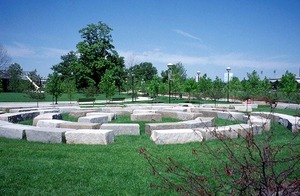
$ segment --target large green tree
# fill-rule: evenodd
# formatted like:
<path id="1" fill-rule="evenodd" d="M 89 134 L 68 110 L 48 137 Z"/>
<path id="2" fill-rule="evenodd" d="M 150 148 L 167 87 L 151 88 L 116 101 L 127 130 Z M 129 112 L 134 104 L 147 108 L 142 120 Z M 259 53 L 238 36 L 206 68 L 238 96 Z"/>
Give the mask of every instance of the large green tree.
<path id="1" fill-rule="evenodd" d="M 189 78 L 185 80 L 184 85 L 184 90 L 187 94 L 188 92 L 189 97 L 188 95 L 189 101 L 190 101 L 192 95 L 197 92 L 197 83 L 194 78 Z"/>
<path id="2" fill-rule="evenodd" d="M 107 69 L 111 69 L 121 71 L 124 67 L 124 60 L 118 54 L 114 49 L 113 42 L 111 34 L 112 29 L 106 24 L 102 22 L 98 22 L 97 24 L 90 24 L 85 28 L 81 29 L 79 32 L 83 40 L 77 44 L 77 48 L 80 55 L 79 60 L 78 66 L 76 67 L 76 71 L 81 88 L 93 85 L 93 86 L 97 87 L 102 77 Z M 119 67 L 122 69 L 117 69 L 114 67 Z"/>
<path id="3" fill-rule="evenodd" d="M 107 100 L 108 99 L 109 99 L 115 94 L 116 90 L 115 82 L 113 77 L 112 72 L 111 70 L 106 70 L 106 71 L 102 78 L 100 84 L 99 82 L 99 87 L 101 91 L 105 94 Z"/>
<path id="4" fill-rule="evenodd" d="M 255 98 L 259 93 L 260 83 L 261 83 L 260 78 L 257 72 L 255 70 L 251 72 L 253 73 L 247 73 L 247 75 L 248 79 L 243 82 L 243 87 L 246 94 L 247 95 L 252 98 L 253 102 Z"/>
<path id="5" fill-rule="evenodd" d="M 22 92 L 24 89 L 24 83 L 22 79 L 23 71 L 22 67 L 19 64 L 15 63 L 14 63 L 9 66 L 8 71 L 10 77 L 9 81 L 8 90 L 9 90 L 13 92 Z"/>

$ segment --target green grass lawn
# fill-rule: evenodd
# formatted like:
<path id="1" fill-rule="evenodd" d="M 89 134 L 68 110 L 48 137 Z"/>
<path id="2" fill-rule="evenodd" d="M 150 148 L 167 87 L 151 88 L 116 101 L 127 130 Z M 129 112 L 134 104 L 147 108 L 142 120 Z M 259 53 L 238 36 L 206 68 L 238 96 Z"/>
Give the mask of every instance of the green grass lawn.
<path id="1" fill-rule="evenodd" d="M 300 110 L 290 109 L 281 109 L 275 108 L 274 111 L 276 113 L 286 114 L 288 115 L 295 116 L 299 116 L 300 112 Z M 253 108 L 253 111 L 256 112 L 269 112 L 271 111 L 270 106 L 266 105 L 259 105 L 258 108 Z"/>
<path id="2" fill-rule="evenodd" d="M 203 174 L 210 175 L 209 167 L 217 166 L 218 161 L 208 156 L 202 156 L 201 159 L 204 163 L 200 164 L 197 156 L 193 155 L 192 150 L 201 148 L 200 143 L 195 143 L 171 145 L 156 145 L 150 140 L 149 136 L 142 131 L 141 136 L 115 136 L 115 143 L 105 146 L 95 145 L 48 144 L 33 142 L 28 142 L 24 140 L 13 140 L 0 138 L 0 195 L 175 195 L 174 192 L 166 191 L 150 188 L 150 183 L 157 181 L 150 171 L 150 167 L 146 160 L 138 153 L 140 148 L 147 148 L 151 153 L 163 158 L 171 157 L 192 170 Z M 273 137 L 277 144 L 284 144 L 288 142 L 292 135 L 290 131 L 279 125 L 275 125 Z M 213 149 L 217 149 L 221 146 L 219 141 L 207 141 L 207 144 Z M 128 122 L 128 116 L 118 117 L 117 122 Z M 224 120 L 217 120 L 217 125 L 226 125 L 228 122 Z M 164 119 L 168 122 L 173 119 Z M 138 122 L 143 125 L 146 122 Z M 296 175 L 300 175 L 299 170 Z M 265 137 L 260 136 L 261 140 Z"/>

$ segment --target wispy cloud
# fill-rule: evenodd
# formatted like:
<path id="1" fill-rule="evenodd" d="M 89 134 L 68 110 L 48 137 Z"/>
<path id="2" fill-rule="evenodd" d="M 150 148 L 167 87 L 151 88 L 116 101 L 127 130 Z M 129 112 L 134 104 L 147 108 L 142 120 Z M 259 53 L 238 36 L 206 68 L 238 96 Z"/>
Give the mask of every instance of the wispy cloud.
<path id="1" fill-rule="evenodd" d="M 21 43 L 17 42 L 13 42 L 13 44 L 11 45 L 5 46 L 7 49 L 9 55 L 13 58 L 61 58 L 59 57 L 66 54 L 71 50 L 62 49 L 58 48 L 42 47 L 35 47 Z"/>
<path id="2" fill-rule="evenodd" d="M 187 32 L 183 31 L 179 29 L 174 29 L 173 31 L 185 37 L 200 41 L 201 42 L 203 41 L 199 38 Z"/>
<path id="3" fill-rule="evenodd" d="M 240 53 L 215 54 L 205 56 L 194 56 L 184 55 L 170 54 L 157 50 L 152 50 L 150 51 L 139 52 L 127 51 L 119 51 L 120 55 L 125 57 L 125 61 L 127 61 L 127 57 L 131 57 L 134 56 L 135 60 L 141 62 L 152 62 L 155 66 L 156 64 L 165 65 L 168 63 L 175 63 L 182 62 L 186 66 L 193 66 L 197 65 L 206 66 L 221 66 L 225 67 L 230 66 L 240 68 L 246 68 L 244 69 L 251 68 L 255 69 L 258 68 L 265 68 L 270 69 L 279 68 L 283 66 L 283 65 L 287 67 L 294 66 L 293 64 L 283 59 L 278 60 L 267 58 L 262 58 L 252 57 L 248 55 Z"/>

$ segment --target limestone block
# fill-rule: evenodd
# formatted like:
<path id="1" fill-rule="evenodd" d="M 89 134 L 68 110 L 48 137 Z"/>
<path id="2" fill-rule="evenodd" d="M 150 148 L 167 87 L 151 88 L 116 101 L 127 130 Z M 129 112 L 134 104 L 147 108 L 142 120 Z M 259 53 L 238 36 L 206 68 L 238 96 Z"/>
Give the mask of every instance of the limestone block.
<path id="1" fill-rule="evenodd" d="M 246 116 L 244 116 L 244 122 L 251 125 L 257 125 L 261 126 L 263 131 L 269 131 L 271 126 L 271 120 L 260 116 L 250 116 L 250 118 L 249 118 Z"/>
<path id="2" fill-rule="evenodd" d="M 159 113 L 163 116 L 162 117 L 174 118 L 182 120 L 194 120 L 195 118 L 203 116 L 202 113 L 186 112 L 170 111 L 163 111 L 159 110 L 161 111 L 156 112 Z"/>
<path id="3" fill-rule="evenodd" d="M 46 114 L 41 114 L 37 116 L 33 119 L 33 126 L 36 126 L 38 121 L 41 120 L 45 120 L 60 119 L 61 121 L 62 117 L 60 113 L 44 113 Z"/>
<path id="4" fill-rule="evenodd" d="M 71 130 L 71 129 L 54 128 L 44 127 L 36 127 L 32 126 L 30 127 L 25 129 L 26 139 L 29 141 L 41 142 L 46 143 L 64 143 L 65 141 L 65 132 Z"/>
<path id="5" fill-rule="evenodd" d="M 60 128 L 60 124 L 64 123 L 65 122 L 67 121 L 59 120 L 39 120 L 36 125 L 38 127 L 45 127 L 56 128 Z"/>
<path id="6" fill-rule="evenodd" d="M 199 117 L 194 120 L 178 122 L 164 123 L 146 123 L 145 126 L 145 133 L 146 133 L 150 134 L 153 130 L 157 130 L 176 129 L 190 129 L 204 127 L 210 127 L 214 125 L 214 118 Z"/>
<path id="7" fill-rule="evenodd" d="M 46 109 L 40 110 L 42 109 L 37 110 L 41 113 L 39 114 L 53 113 L 59 113 L 60 112 L 59 108 L 54 108 L 52 109 Z"/>
<path id="8" fill-rule="evenodd" d="M 136 114 L 131 114 L 131 121 L 161 121 L 162 119 L 162 115 L 157 113 L 138 113 Z"/>
<path id="9" fill-rule="evenodd" d="M 102 124 L 100 128 L 101 129 L 113 130 L 115 135 L 140 135 L 140 128 L 139 124 L 127 123 L 129 124 L 115 123 L 104 123 L 106 124 Z"/>
<path id="10" fill-rule="evenodd" d="M 69 116 L 71 116 L 77 118 L 86 116 L 87 113 L 96 112 L 98 111 L 94 109 L 80 109 L 74 110 L 73 108 L 73 110 L 69 112 Z"/>
<path id="11" fill-rule="evenodd" d="M 100 124 L 98 123 L 93 123 L 77 122 L 65 122 L 67 121 L 64 122 L 60 124 L 60 128 L 76 129 L 98 129 L 100 128 Z"/>
<path id="12" fill-rule="evenodd" d="M 147 109 L 149 110 L 143 109 L 135 109 L 137 110 L 133 110 L 133 114 L 144 113 L 156 113 L 157 110 L 153 110 Z"/>
<path id="13" fill-rule="evenodd" d="M 194 142 L 201 142 L 203 138 L 201 132 L 192 130 L 193 129 L 171 129 L 169 130 L 153 130 L 151 134 L 151 140 L 155 142 L 155 144 L 178 144 Z"/>
<path id="14" fill-rule="evenodd" d="M 80 130 L 76 130 L 68 131 L 65 133 L 66 139 L 66 143 L 69 144 L 95 144 L 106 145 L 114 142 L 114 133 L 112 130 L 108 130 L 100 129 L 102 130 L 86 129 L 82 129 Z"/>
<path id="15" fill-rule="evenodd" d="M 9 113 L 17 113 L 22 112 L 35 111 L 39 109 L 37 108 L 11 108 L 10 110 L 9 108 Z"/>
<path id="16" fill-rule="evenodd" d="M 109 122 L 115 119 L 116 118 L 116 114 L 115 113 L 111 113 L 99 112 L 90 112 L 85 114 L 87 115 L 85 116 L 100 116 L 107 115 L 108 116 L 108 120 Z"/>
<path id="17" fill-rule="evenodd" d="M 0 126 L 0 137 L 14 139 L 24 139 L 25 137 L 25 127 L 22 125 L 14 124 L 10 123 L 2 126 Z"/>
<path id="18" fill-rule="evenodd" d="M 78 118 L 78 122 L 93 123 L 97 123 L 101 124 L 109 122 L 108 121 L 108 116 L 106 115 L 101 115 L 103 116 L 97 115 L 99 116 L 87 116 Z"/>
<path id="19" fill-rule="evenodd" d="M 248 105 L 234 105 L 234 107 L 233 105 L 234 109 L 240 112 L 252 112 L 252 107 Z"/>
<path id="20" fill-rule="evenodd" d="M 0 120 L 0 126 L 9 125 L 14 124 L 7 121 Z"/>
<path id="21" fill-rule="evenodd" d="M 236 120 L 243 121 L 244 117 L 244 113 L 234 112 L 230 112 L 218 111 L 217 116 L 219 118 L 229 120 Z"/>
<path id="22" fill-rule="evenodd" d="M 0 120 L 6 121 L 10 122 L 15 123 L 26 120 L 28 120 L 32 119 L 40 114 L 38 111 L 28 111 L 26 112 L 9 113 L 1 114 L 0 116 Z"/>

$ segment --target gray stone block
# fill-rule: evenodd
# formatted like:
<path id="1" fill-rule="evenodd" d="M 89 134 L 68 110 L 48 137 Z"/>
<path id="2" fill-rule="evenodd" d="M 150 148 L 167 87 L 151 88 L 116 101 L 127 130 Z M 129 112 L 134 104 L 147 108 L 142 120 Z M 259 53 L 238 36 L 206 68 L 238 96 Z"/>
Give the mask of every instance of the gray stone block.
<path id="1" fill-rule="evenodd" d="M 56 128 L 60 128 L 60 124 L 67 122 L 63 120 L 57 120 L 53 119 L 55 120 L 39 120 L 36 125 L 38 127 L 43 127 Z"/>
<path id="2" fill-rule="evenodd" d="M 129 124 L 115 123 L 104 123 L 106 124 L 102 124 L 100 128 L 101 129 L 113 130 L 115 135 L 140 135 L 140 128 L 139 124 L 127 123 Z"/>
<path id="3" fill-rule="evenodd" d="M 201 132 L 192 130 L 193 129 L 171 129 L 169 130 L 153 130 L 151 134 L 151 140 L 155 142 L 155 144 L 180 144 L 194 142 L 201 142 L 203 138 Z"/>
<path id="4" fill-rule="evenodd" d="M 95 144 L 106 145 L 114 142 L 114 134 L 112 130 L 107 130 L 101 129 L 103 130 L 86 129 L 82 129 L 80 130 L 76 130 L 68 131 L 65 133 L 66 139 L 66 143 L 69 144 Z"/>
<path id="5" fill-rule="evenodd" d="M 7 125 L 0 126 L 0 137 L 12 139 L 25 139 L 25 127 L 23 125 L 13 124 L 5 124 Z"/>
<path id="6" fill-rule="evenodd" d="M 100 129 L 100 124 L 98 123 L 92 123 L 76 122 L 65 122 L 67 121 L 64 122 L 60 124 L 60 128 L 76 129 Z"/>
<path id="7" fill-rule="evenodd" d="M 38 111 L 30 111 L 26 112 L 10 113 L 1 114 L 0 116 L 0 120 L 6 121 L 14 123 L 17 123 L 21 121 L 28 120 L 32 119 L 40 114 L 40 112 Z"/>
<path id="8" fill-rule="evenodd" d="M 37 116 L 33 119 L 33 126 L 36 126 L 38 121 L 41 120 L 45 120 L 60 119 L 61 121 L 62 117 L 60 113 L 44 113 L 46 114 L 41 114 Z"/>
<path id="9" fill-rule="evenodd" d="M 29 141 L 41 142 L 46 143 L 64 143 L 65 141 L 65 132 L 71 130 L 71 129 L 54 128 L 36 127 L 32 126 L 25 129 L 26 139 Z"/>
<path id="10" fill-rule="evenodd" d="M 87 116 L 78 118 L 78 122 L 93 123 L 97 123 L 101 124 L 109 122 L 108 121 L 108 116 L 106 115 L 100 116 L 101 115 L 97 116 Z"/>
<path id="11" fill-rule="evenodd" d="M 161 121 L 162 119 L 162 115 L 157 113 L 137 113 L 135 114 L 131 114 L 131 121 Z"/>
<path id="12" fill-rule="evenodd" d="M 100 116 L 107 115 L 108 116 L 108 120 L 109 122 L 115 119 L 116 118 L 116 114 L 115 113 L 111 113 L 99 112 L 90 112 L 85 114 L 87 115 L 85 116 Z"/>

